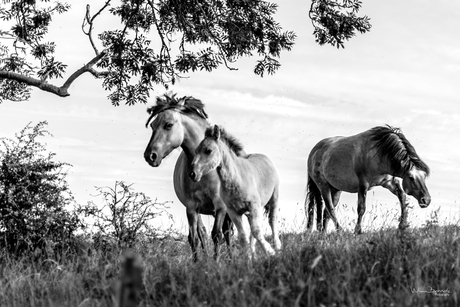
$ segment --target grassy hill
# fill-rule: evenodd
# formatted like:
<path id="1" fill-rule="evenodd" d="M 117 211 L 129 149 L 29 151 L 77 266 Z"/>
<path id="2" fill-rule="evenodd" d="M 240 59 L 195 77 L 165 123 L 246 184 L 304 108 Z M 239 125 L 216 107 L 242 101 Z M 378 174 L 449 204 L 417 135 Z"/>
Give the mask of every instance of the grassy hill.
<path id="1" fill-rule="evenodd" d="M 144 286 L 141 290 L 141 306 L 377 306 L 460 306 L 460 225 L 440 226 L 428 223 L 425 227 L 406 230 L 403 234 L 392 228 L 356 236 L 348 232 L 323 234 L 313 233 L 286 233 L 282 235 L 283 250 L 273 258 L 258 254 L 252 261 L 240 254 L 235 246 L 232 260 L 224 255 L 217 261 L 213 260 L 210 246 L 207 258 L 201 250 L 198 263 L 192 261 L 187 239 L 167 237 L 162 240 L 141 243 L 136 246 L 135 251 L 142 259 L 143 274 L 142 279 Z M 82 248 L 80 252 L 66 255 L 52 255 L 49 259 L 39 260 L 26 258 L 14 259 L 6 255 L 0 255 L 0 306 L 112 306 L 123 252 L 115 248 L 102 249 L 89 246 L 88 250 Z"/>

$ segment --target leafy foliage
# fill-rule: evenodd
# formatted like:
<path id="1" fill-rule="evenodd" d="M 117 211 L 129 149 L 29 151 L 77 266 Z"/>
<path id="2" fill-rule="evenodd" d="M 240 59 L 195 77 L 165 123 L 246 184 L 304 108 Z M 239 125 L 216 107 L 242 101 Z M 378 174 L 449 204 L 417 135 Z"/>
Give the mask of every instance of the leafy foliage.
<path id="1" fill-rule="evenodd" d="M 44 145 L 36 139 L 50 134 L 45 129 L 47 122 L 41 122 L 33 127 L 29 124 L 13 139 L 1 139 L 0 154 L 0 244 L 12 253 L 19 254 L 26 252 L 51 249 L 66 248 L 66 244 L 70 242 L 73 233 L 80 225 L 79 220 L 75 214 L 66 210 L 67 206 L 73 204 L 73 199 L 65 179 L 66 173 L 64 169 L 68 164 L 53 161 L 55 153 L 48 153 Z"/>
<path id="2" fill-rule="evenodd" d="M 119 18 L 124 25 L 123 29 L 105 31 L 99 35 L 108 56 L 97 65 L 110 73 L 104 81 L 105 89 L 114 91 L 109 97 L 116 106 L 123 101 L 132 105 L 138 100 L 145 103 L 149 93 L 155 84 L 161 84 L 166 88 L 187 73 L 199 70 L 212 71 L 222 65 L 230 69 L 236 69 L 231 66 L 238 58 L 255 54 L 260 57 L 255 73 L 262 76 L 266 72 L 273 74 L 280 66 L 276 58 L 280 56 L 281 50 L 291 50 L 296 35 L 290 31 L 283 32 L 282 27 L 272 18 L 278 8 L 276 4 L 263 1 L 207 1 L 197 0 L 183 1 L 179 0 L 149 1 L 130 1 L 122 0 L 120 5 L 110 9 L 111 13 Z M 158 35 L 156 43 L 150 38 L 152 31 Z M 155 53 L 153 45 L 159 45 Z"/>
<path id="3" fill-rule="evenodd" d="M 1 8 L 0 6 L 0 20 L 11 26 L 10 31 L 0 30 L 0 37 L 5 41 L 13 41 L 12 46 L 5 45 L 0 43 L 0 71 L 6 71 L 20 74 L 26 77 L 32 76 L 36 73 L 39 78 L 44 81 L 54 78 L 62 78 L 64 72 L 67 66 L 61 62 L 56 60 L 53 55 L 55 51 L 55 43 L 44 41 L 54 13 L 60 14 L 69 10 L 70 5 L 57 1 L 52 4 L 48 1 L 44 0 L 4 0 Z M 28 99 L 30 95 L 30 88 L 22 82 L 9 78 L 0 78 L 0 100 L 5 99 L 15 101 L 19 101 Z"/>
<path id="4" fill-rule="evenodd" d="M 312 0 L 309 15 L 314 27 L 314 35 L 317 43 L 321 45 L 329 44 L 338 48 L 340 47 L 344 48 L 344 41 L 347 41 L 355 35 L 356 31 L 363 33 L 368 32 L 371 27 L 369 16 L 358 17 L 357 14 L 361 7 L 362 3 L 360 0 L 338 0 L 334 1 L 326 0 Z"/>
<path id="5" fill-rule="evenodd" d="M 78 210 L 86 217 L 90 224 L 94 227 L 96 237 L 100 244 L 105 244 L 101 241 L 114 239 L 118 246 L 132 246 L 141 234 L 150 235 L 155 233 L 156 228 L 149 223 L 157 217 L 165 215 L 171 217 L 166 210 L 166 203 L 158 203 L 141 192 L 135 192 L 132 187 L 132 184 L 128 185 L 122 181 L 116 181 L 114 187 L 96 187 L 97 195 L 101 200 L 101 204 L 96 204 L 92 200 Z"/>
<path id="6" fill-rule="evenodd" d="M 53 86 L 47 83 L 50 79 L 63 78 L 68 66 L 54 58 L 56 43 L 45 41 L 53 14 L 69 11 L 70 5 L 58 1 L 52 4 L 47 0 L 5 0 L 0 7 L 0 18 L 12 25 L 10 30 L 0 32 L 1 40 L 13 41 L 11 53 L 7 44 L 0 44 L 0 98 L 17 101 L 29 99 L 31 86 L 65 97 L 71 83 L 83 73 L 88 72 L 98 78 L 103 78 L 102 87 L 110 92 L 109 97 L 113 105 L 125 104 L 146 103 L 155 86 L 160 85 L 166 88 L 189 73 L 201 70 L 211 72 L 222 66 L 235 71 L 234 62 L 243 57 L 255 57 L 254 74 L 261 76 L 273 74 L 282 66 L 278 60 L 282 51 L 289 51 L 293 47 L 296 36 L 294 32 L 284 30 L 274 17 L 279 5 L 267 1 L 255 0 L 106 0 L 99 9 L 87 5 L 83 20 L 82 29 L 94 50 L 95 56 L 82 67 L 72 73 L 61 87 Z M 354 36 L 356 31 L 363 33 L 370 29 L 369 18 L 356 16 L 362 4 L 359 0 L 312 0 L 310 15 L 314 28 L 314 34 L 318 43 L 344 47 L 344 41 Z M 116 27 L 94 34 L 98 18 L 105 13 L 116 19 Z"/>

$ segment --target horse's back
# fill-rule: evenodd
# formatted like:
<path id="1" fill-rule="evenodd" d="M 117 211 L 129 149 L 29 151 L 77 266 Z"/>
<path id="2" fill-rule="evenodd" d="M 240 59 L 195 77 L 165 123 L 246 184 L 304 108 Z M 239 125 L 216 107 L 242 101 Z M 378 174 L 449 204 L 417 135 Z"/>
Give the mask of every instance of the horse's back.
<path id="1" fill-rule="evenodd" d="M 325 180 L 336 189 L 353 193 L 357 191 L 361 177 L 365 176 L 371 166 L 368 161 L 368 157 L 373 155 L 374 150 L 370 145 L 369 130 L 347 137 L 342 136 L 326 138 L 322 140 L 315 146 L 310 154 L 308 161 L 308 167 L 310 176 L 317 180 Z"/>
<path id="2" fill-rule="evenodd" d="M 308 170 L 310 175 L 316 183 L 327 183 L 339 190 L 350 192 L 356 192 L 359 183 L 359 179 L 357 175 L 357 168 L 360 162 L 362 147 L 362 143 L 358 135 L 346 137 L 340 136 L 327 138 L 320 141 L 313 149 L 309 156 L 308 163 Z"/>
<path id="3" fill-rule="evenodd" d="M 275 167 L 273 163 L 266 155 L 262 154 L 249 154 L 246 158 L 246 160 L 252 164 L 259 177 L 269 177 L 278 181 L 278 175 Z"/>
<path id="4" fill-rule="evenodd" d="M 308 158 L 308 164 L 307 162 L 309 172 L 312 172 L 320 166 L 323 167 L 325 159 L 336 153 L 336 147 L 341 145 L 341 141 L 347 137 L 338 136 L 330 137 L 323 139 L 316 144 L 311 151 Z"/>
<path id="5" fill-rule="evenodd" d="M 273 194 L 278 188 L 279 183 L 279 179 L 277 171 L 272 161 L 271 161 L 265 154 L 249 154 L 245 159 L 249 167 L 242 170 L 247 172 L 246 174 L 250 176 L 253 182 L 255 183 L 261 197 L 262 202 L 266 204 Z"/>

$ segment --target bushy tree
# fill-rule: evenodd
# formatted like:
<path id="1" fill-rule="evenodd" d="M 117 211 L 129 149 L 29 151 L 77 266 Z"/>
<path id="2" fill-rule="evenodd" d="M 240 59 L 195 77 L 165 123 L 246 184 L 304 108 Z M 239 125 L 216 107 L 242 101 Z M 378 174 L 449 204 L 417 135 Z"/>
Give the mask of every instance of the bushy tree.
<path id="1" fill-rule="evenodd" d="M 46 129 L 47 122 L 41 122 L 34 126 L 28 125 L 18 133 L 14 139 L 0 138 L 0 245 L 15 254 L 39 250 L 50 251 L 60 248 L 67 248 L 72 240 L 73 232 L 80 227 L 78 216 L 67 209 L 73 205 L 74 201 L 65 178 L 68 164 L 54 161 L 55 154 L 47 151 L 45 145 L 37 139 L 50 134 Z"/>
<path id="2" fill-rule="evenodd" d="M 296 36 L 292 31 L 284 31 L 281 26 L 274 18 L 278 4 L 259 0 L 108 0 L 100 7 L 94 7 L 88 4 L 83 19 L 82 29 L 94 51 L 94 57 L 86 60 L 86 64 L 71 73 L 60 87 L 48 82 L 52 79 L 62 79 L 68 66 L 54 57 L 56 46 L 54 41 L 47 41 L 46 37 L 53 15 L 63 13 L 70 9 L 70 5 L 59 1 L 52 4 L 47 0 L 3 0 L 0 10 L 0 18 L 12 24 L 11 30 L 0 30 L 0 37 L 4 43 L 0 45 L 0 98 L 17 101 L 29 99 L 31 86 L 65 97 L 69 95 L 68 88 L 78 77 L 87 72 L 98 78 L 103 78 L 102 87 L 110 92 L 109 97 L 114 106 L 123 103 L 131 105 L 138 102 L 146 103 L 150 93 L 158 83 L 165 87 L 191 72 L 198 70 L 212 71 L 222 65 L 231 70 L 236 69 L 233 65 L 240 57 L 257 56 L 254 73 L 261 76 L 274 73 L 280 66 L 278 59 L 283 50 L 291 50 Z M 357 0 L 312 0 L 310 15 L 317 41 L 321 44 L 327 43 L 340 46 L 357 31 L 364 33 L 370 29 L 368 17 L 357 17 L 361 2 Z M 95 33 L 95 28 L 100 16 L 108 13 L 117 18 L 119 27 Z"/>
<path id="3" fill-rule="evenodd" d="M 152 224 L 153 220 L 160 217 L 173 218 L 167 211 L 167 202 L 160 203 L 152 199 L 141 192 L 134 191 L 133 184 L 127 184 L 122 181 L 116 181 L 113 187 L 96 187 L 98 202 L 90 201 L 85 205 L 80 207 L 79 211 L 86 217 L 90 227 L 94 232 L 96 241 L 112 240 L 117 246 L 121 247 L 132 246 L 142 236 L 156 236 L 158 227 Z M 98 243 L 106 244 L 102 242 L 95 242 Z"/>

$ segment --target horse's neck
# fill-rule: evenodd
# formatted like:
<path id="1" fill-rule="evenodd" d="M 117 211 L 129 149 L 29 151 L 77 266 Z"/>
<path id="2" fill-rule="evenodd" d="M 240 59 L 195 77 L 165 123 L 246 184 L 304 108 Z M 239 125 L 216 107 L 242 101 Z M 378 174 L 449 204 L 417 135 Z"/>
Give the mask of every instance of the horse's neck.
<path id="1" fill-rule="evenodd" d="M 406 172 L 402 170 L 396 171 L 395 171 L 392 166 L 391 163 L 387 157 L 380 157 L 380 158 L 377 165 L 378 165 L 378 168 L 381 173 L 388 174 L 394 177 L 398 177 L 402 178 Z"/>
<path id="2" fill-rule="evenodd" d="M 228 194 L 232 190 L 238 189 L 239 185 L 242 185 L 242 174 L 238 168 L 238 164 L 242 162 L 239 157 L 238 157 L 226 147 L 222 149 L 222 159 L 221 163 L 217 169 L 221 182 Z"/>
<path id="3" fill-rule="evenodd" d="M 204 137 L 205 131 L 209 124 L 206 120 L 200 119 L 196 119 L 189 117 L 183 116 L 188 120 L 184 120 L 183 127 L 184 125 L 184 138 L 181 147 L 189 160 L 192 161 L 195 155 L 195 150 Z"/>

